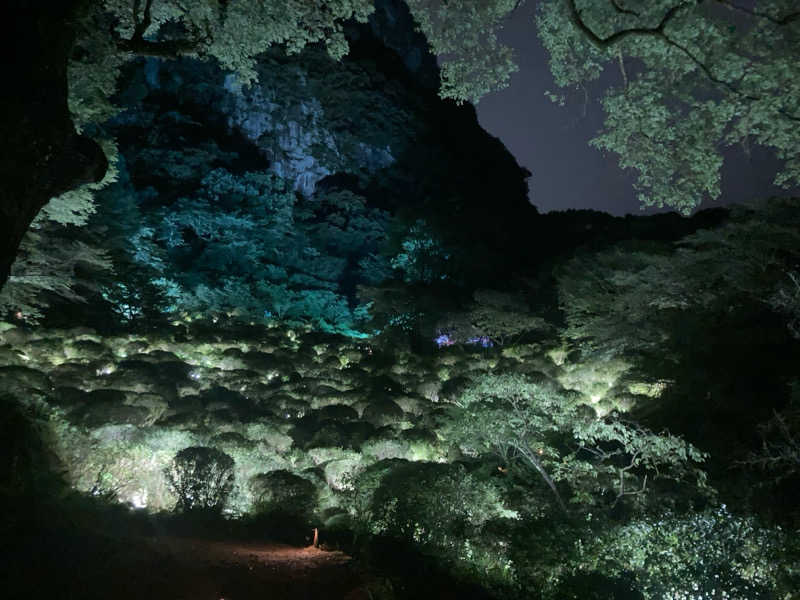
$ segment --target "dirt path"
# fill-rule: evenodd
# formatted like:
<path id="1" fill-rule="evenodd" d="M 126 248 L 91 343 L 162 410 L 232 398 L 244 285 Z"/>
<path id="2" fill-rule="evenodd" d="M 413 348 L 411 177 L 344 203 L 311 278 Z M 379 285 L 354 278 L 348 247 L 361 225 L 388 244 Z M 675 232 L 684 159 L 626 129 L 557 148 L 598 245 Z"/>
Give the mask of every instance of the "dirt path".
<path id="1" fill-rule="evenodd" d="M 351 561 L 350 557 L 339 551 L 330 552 L 311 547 L 300 548 L 276 543 L 263 544 L 228 541 L 212 541 L 194 538 L 167 537 L 151 539 L 150 543 L 157 552 L 167 552 L 179 562 L 187 566 L 203 563 L 209 566 L 224 564 L 240 567 L 245 566 L 250 570 L 265 571 L 290 578 L 309 576 L 317 572 L 343 567 Z"/>
<path id="2" fill-rule="evenodd" d="M 179 600 L 273 600 L 338 599 L 359 600 L 368 598 L 361 581 L 350 565 L 350 557 L 340 552 L 328 552 L 313 548 L 297 548 L 276 543 L 262 544 L 166 536 L 145 539 L 107 557 L 102 566 L 104 583 L 109 586 L 107 597 L 122 600 L 145 600 L 152 599 Z"/>

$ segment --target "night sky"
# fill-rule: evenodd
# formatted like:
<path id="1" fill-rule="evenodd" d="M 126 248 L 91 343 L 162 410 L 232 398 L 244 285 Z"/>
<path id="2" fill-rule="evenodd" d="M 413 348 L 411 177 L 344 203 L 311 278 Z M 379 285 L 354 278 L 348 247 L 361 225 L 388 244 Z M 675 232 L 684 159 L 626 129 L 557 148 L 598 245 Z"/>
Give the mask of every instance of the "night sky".
<path id="1" fill-rule="evenodd" d="M 568 103 L 562 108 L 545 97 L 544 91 L 562 92 L 556 87 L 549 69 L 548 56 L 538 38 L 534 21 L 535 5 L 528 4 L 516 9 L 499 38 L 514 49 L 519 71 L 513 75 L 510 87 L 486 97 L 476 106 L 482 127 L 500 138 L 521 164 L 533 173 L 529 181 L 531 202 L 542 212 L 573 208 L 602 210 L 617 215 L 659 212 L 655 209 L 641 211 L 633 189 L 634 173 L 620 170 L 617 155 L 603 153 L 587 144 L 602 126 L 603 114 L 600 99 L 605 88 L 618 83 L 619 71 L 611 67 L 590 89 L 590 99 L 586 116 L 582 118 L 583 92 L 567 93 Z M 739 202 L 776 195 L 800 195 L 800 190 L 786 191 L 771 185 L 778 163 L 766 149 L 752 148 L 749 158 L 739 148 L 726 149 L 722 180 L 722 197 L 714 203 L 705 201 L 700 208 Z"/>

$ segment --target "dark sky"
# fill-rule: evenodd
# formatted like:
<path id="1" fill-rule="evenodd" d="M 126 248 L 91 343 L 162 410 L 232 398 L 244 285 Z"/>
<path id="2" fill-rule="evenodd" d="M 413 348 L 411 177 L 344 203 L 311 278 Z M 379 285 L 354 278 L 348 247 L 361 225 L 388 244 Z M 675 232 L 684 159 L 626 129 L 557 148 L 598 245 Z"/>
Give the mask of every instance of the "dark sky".
<path id="1" fill-rule="evenodd" d="M 643 214 L 632 187 L 633 173 L 621 171 L 615 154 L 604 154 L 587 143 L 602 127 L 603 113 L 599 100 L 605 87 L 617 83 L 619 77 L 617 69 L 607 69 L 599 84 L 593 87 L 586 117 L 582 117 L 583 96 L 576 93 L 568 94 L 568 104 L 562 108 L 545 98 L 544 91 L 549 90 L 559 92 L 549 70 L 547 54 L 539 41 L 533 19 L 534 5 L 528 3 L 517 10 L 501 34 L 501 40 L 513 48 L 519 71 L 514 74 L 509 88 L 486 97 L 476 106 L 482 126 L 503 141 L 521 165 L 529 169 L 533 174 L 529 181 L 531 202 L 542 212 L 572 208 L 589 208 L 621 215 L 628 213 Z M 722 197 L 717 203 L 705 202 L 701 207 L 745 201 L 788 192 L 771 185 L 778 164 L 767 150 L 754 149 L 749 158 L 740 149 L 726 151 L 722 179 Z"/>

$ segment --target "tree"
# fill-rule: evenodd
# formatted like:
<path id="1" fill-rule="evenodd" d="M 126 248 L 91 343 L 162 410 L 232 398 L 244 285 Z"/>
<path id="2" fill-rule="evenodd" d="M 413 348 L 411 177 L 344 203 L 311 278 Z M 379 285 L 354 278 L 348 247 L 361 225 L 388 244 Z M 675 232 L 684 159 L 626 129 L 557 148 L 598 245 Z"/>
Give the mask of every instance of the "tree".
<path id="1" fill-rule="evenodd" d="M 771 419 L 759 426 L 762 443 L 761 448 L 757 451 L 753 452 L 741 462 L 746 466 L 766 472 L 774 484 L 786 479 L 796 478 L 800 473 L 800 382 L 794 381 L 792 385 L 792 396 L 789 404 L 780 411 L 775 411 Z"/>
<path id="2" fill-rule="evenodd" d="M 447 249 L 437 235 L 421 218 L 403 230 L 400 247 L 390 260 L 391 267 L 397 272 L 405 283 L 412 284 L 430 284 L 441 280 L 445 280 L 453 276 L 453 269 L 449 262 L 453 253 Z"/>
<path id="3" fill-rule="evenodd" d="M 468 319 L 478 330 L 478 338 L 485 336 L 496 343 L 502 345 L 526 333 L 534 331 L 545 331 L 551 328 L 547 322 L 532 310 L 523 294 L 502 292 L 494 290 L 482 289 L 474 292 L 472 304 L 469 308 Z"/>
<path id="4" fill-rule="evenodd" d="M 0 124 L 7 147 L 15 149 L 0 162 L 0 240 L 0 287 L 6 282 L 17 250 L 29 226 L 41 208 L 52 198 L 86 183 L 101 181 L 107 169 L 107 160 L 100 146 L 74 129 L 67 105 L 67 63 L 74 41 L 74 17 L 86 3 L 79 0 L 67 0 L 56 7 L 15 0 L 6 7 L 6 16 L 14 25 L 14 35 L 4 36 L 0 50 L 7 59 L 9 67 L 6 75 L 15 82 L 13 94 L 4 94 L 0 100 Z"/>
<path id="5" fill-rule="evenodd" d="M 800 15 L 784 0 L 774 0 L 753 10 L 731 2 L 668 0 L 647 3 L 587 2 L 580 0 L 550 0 L 541 5 L 537 21 L 541 39 L 552 55 L 551 67 L 560 87 L 581 86 L 598 77 L 605 64 L 619 63 L 625 86 L 610 90 L 603 103 L 607 113 L 606 130 L 592 142 L 599 148 L 619 153 L 621 167 L 639 170 L 637 186 L 643 205 L 672 206 L 689 213 L 705 197 L 719 196 L 720 146 L 755 143 L 771 147 L 786 164 L 775 181 L 787 187 L 800 183 L 800 160 L 796 158 L 799 89 L 796 60 Z M 373 8 L 368 0 L 327 2 L 319 6 L 296 2 L 288 4 L 241 2 L 230 4 L 203 3 L 187 11 L 173 0 L 109 0 L 85 19 L 87 38 L 107 56 L 113 47 L 96 37 L 98 14 L 113 19 L 111 41 L 117 52 L 166 57 L 184 55 L 213 57 L 247 84 L 256 79 L 255 56 L 274 44 L 283 44 L 291 54 L 314 42 L 323 41 L 333 57 L 340 58 L 348 51 L 340 24 L 351 17 L 364 22 Z M 504 19 L 522 4 L 517 0 L 494 0 L 482 3 L 411 0 L 407 4 L 435 54 L 441 57 L 442 97 L 475 101 L 493 89 L 504 87 L 515 69 L 510 50 L 496 40 Z M 80 73 L 110 73 L 119 66 L 112 60 L 96 60 Z M 182 35 L 167 34 L 167 23 L 179 23 Z M 109 76 L 88 76 L 108 88 Z M 89 85 L 74 87 L 89 92 Z"/>
<path id="6" fill-rule="evenodd" d="M 609 89 L 602 101 L 606 114 L 605 129 L 591 143 L 596 147 L 620 155 L 620 166 L 638 171 L 636 187 L 643 206 L 670 206 L 688 214 L 706 198 L 717 198 L 720 193 L 721 148 L 739 144 L 746 150 L 755 143 L 772 149 L 784 165 L 774 182 L 787 188 L 800 184 L 800 161 L 795 150 L 800 144 L 800 110 L 800 68 L 795 58 L 800 50 L 800 12 L 788 1 L 759 2 L 756 9 L 730 1 L 660 0 L 656 2 L 618 1 L 549 0 L 540 5 L 537 20 L 539 35 L 551 56 L 551 69 L 560 88 L 581 88 L 599 76 L 605 66 L 618 64 L 624 85 Z"/>
<path id="7" fill-rule="evenodd" d="M 797 344 L 791 333 L 792 318 L 775 300 L 800 257 L 796 200 L 776 199 L 759 206 L 733 208 L 727 223 L 710 230 L 700 230 L 670 245 L 621 247 L 596 253 L 578 255 L 557 270 L 559 302 L 567 324 L 563 334 L 574 351 L 572 360 L 625 361 L 627 371 L 618 377 L 610 394 L 637 394 L 628 400 L 649 422 L 666 426 L 710 454 L 707 469 L 716 487 L 733 502 L 744 495 L 758 503 L 760 494 L 750 494 L 754 476 L 740 467 L 755 455 L 769 460 L 771 451 L 758 454 L 756 423 L 765 422 L 785 405 L 789 393 L 788 384 L 796 376 Z M 776 422 L 770 442 L 791 454 L 791 447 Z"/>
<path id="8" fill-rule="evenodd" d="M 481 375 L 449 409 L 442 423 L 442 435 L 469 455 L 493 454 L 502 462 L 501 469 L 529 469 L 547 486 L 560 509 L 567 513 L 567 502 L 592 507 L 614 507 L 626 498 L 641 504 L 650 492 L 655 481 L 661 479 L 679 482 L 694 478 L 702 489 L 705 476 L 696 466 L 704 460 L 704 455 L 691 445 L 668 433 L 654 433 L 614 415 L 599 419 L 590 407 L 579 404 L 576 397 L 552 384 L 512 374 L 500 375 Z"/>
<path id="9" fill-rule="evenodd" d="M 662 359 L 679 360 L 679 356 L 670 353 L 674 342 L 685 346 L 680 337 L 686 330 L 684 323 L 701 324 L 700 330 L 708 331 L 712 321 L 722 319 L 732 325 L 738 316 L 745 317 L 759 310 L 783 317 L 790 332 L 795 318 L 786 301 L 786 283 L 800 258 L 800 238 L 796 199 L 773 199 L 748 207 L 734 207 L 726 224 L 714 229 L 700 230 L 671 245 L 631 245 L 591 254 L 581 253 L 557 269 L 559 304 L 566 318 L 565 336 L 587 354 L 596 352 L 603 356 L 646 355 L 657 351 Z"/>
<path id="10" fill-rule="evenodd" d="M 391 468 L 381 477 L 379 485 L 371 491 L 370 506 L 370 527 L 374 533 L 385 535 L 431 547 L 445 552 L 462 551 L 459 546 L 470 540 L 480 540 L 481 528 L 491 519 L 516 516 L 514 512 L 505 508 L 498 489 L 490 482 L 482 481 L 470 473 L 461 465 L 395 460 L 390 462 Z M 362 476 L 369 481 L 371 472 Z M 383 466 L 388 463 L 380 462 L 377 466 Z"/>
<path id="11" fill-rule="evenodd" d="M 193 192 L 169 204 L 156 202 L 148 192 L 134 189 L 122 168 L 123 185 L 102 195 L 109 203 L 95 220 L 94 228 L 104 232 L 128 267 L 123 274 L 148 283 L 165 301 L 160 303 L 164 312 L 192 317 L 225 314 L 249 321 L 279 320 L 294 325 L 307 325 L 326 331 L 360 335 L 358 328 L 366 316 L 366 306 L 354 303 L 350 289 L 369 275 L 360 261 L 379 250 L 388 219 L 384 212 L 367 206 L 363 198 L 349 192 L 317 195 L 309 199 L 298 199 L 288 182 L 268 172 L 233 173 L 221 168 L 208 172 Z M 107 295 L 124 299 L 119 306 L 133 306 L 124 298 L 132 283 L 123 277 L 107 290 Z"/>
<path id="12" fill-rule="evenodd" d="M 299 516 L 306 519 L 310 518 L 317 506 L 317 491 L 312 481 L 286 470 L 278 470 L 253 476 L 250 481 L 251 490 L 254 497 L 254 504 L 256 511 L 266 514 Z"/>
<path id="13" fill-rule="evenodd" d="M 581 572 L 599 571 L 610 577 L 625 575 L 632 577 L 636 588 L 648 599 L 675 598 L 778 598 L 793 593 L 791 578 L 794 571 L 791 546 L 797 545 L 780 528 L 763 526 L 755 518 L 735 515 L 723 505 L 697 513 L 677 514 L 668 512 L 633 520 L 624 524 L 606 527 L 593 536 L 586 536 L 576 544 L 576 553 L 569 562 Z"/>
<path id="14" fill-rule="evenodd" d="M 214 448 L 198 446 L 193 446 L 179 451 L 165 471 L 165 476 L 171 489 L 178 499 L 177 507 L 186 512 L 206 512 L 219 513 L 224 506 L 233 488 L 234 482 L 234 460 L 226 454 Z"/>
<path id="15" fill-rule="evenodd" d="M 787 325 L 792 335 L 796 339 L 800 339 L 800 272 L 794 269 L 787 271 L 783 284 L 779 286 L 776 292 L 771 298 L 770 303 L 775 309 L 784 315 L 787 321 Z"/>
<path id="16" fill-rule="evenodd" d="M 664 248 L 618 247 L 607 251 L 593 254 L 579 253 L 557 269 L 559 305 L 564 314 L 566 325 L 562 335 L 580 349 L 583 358 L 593 355 L 603 358 L 626 357 L 633 353 L 640 356 L 661 348 L 670 331 L 670 318 L 673 310 L 680 310 L 690 298 L 700 299 L 684 288 L 685 279 L 672 280 L 667 276 L 667 272 L 679 275 L 680 271 L 672 271 L 670 263 L 673 258 Z"/>
<path id="17" fill-rule="evenodd" d="M 520 0 L 491 0 L 479 2 L 460 0 L 441 2 L 434 0 L 408 0 L 407 3 L 412 12 L 420 30 L 426 37 L 434 54 L 440 57 L 441 79 L 440 96 L 460 102 L 476 102 L 489 92 L 506 87 L 509 83 L 511 74 L 518 69 L 512 59 L 512 50 L 498 42 L 497 33 L 502 27 L 502 21 L 507 17 L 521 4 Z"/>
<path id="18" fill-rule="evenodd" d="M 497 345 L 502 346 L 518 340 L 526 334 L 535 332 L 542 333 L 551 329 L 550 325 L 530 307 L 525 292 L 507 292 L 490 289 L 479 289 L 472 293 L 472 300 L 466 303 L 462 310 L 448 310 L 436 324 L 437 341 L 438 345 L 466 344 L 488 348 Z"/>
<path id="19" fill-rule="evenodd" d="M 29 509 L 36 505 L 33 503 L 58 498 L 57 492 L 65 490 L 65 482 L 60 471 L 61 465 L 56 464 L 55 456 L 48 448 L 48 429 L 47 424 L 49 417 L 44 407 L 35 403 L 23 404 L 29 402 L 28 398 L 18 397 L 5 390 L 0 397 L 0 431 L 3 437 L 5 448 L 0 464 L 0 501 L 4 509 L 4 518 L 18 519 L 22 513 L 21 509 Z"/>
<path id="20" fill-rule="evenodd" d="M 549 0 L 541 4 L 538 22 L 540 36 L 553 57 L 551 66 L 559 86 L 580 86 L 598 76 L 602 66 L 616 61 L 622 70 L 625 87 L 611 90 L 604 101 L 608 117 L 606 130 L 594 141 L 598 147 L 620 153 L 622 166 L 638 169 L 640 197 L 645 205 L 674 206 L 687 213 L 705 197 L 719 195 L 719 146 L 756 143 L 771 147 L 786 164 L 775 181 L 788 187 L 800 182 L 800 161 L 792 150 L 798 145 L 797 29 L 800 15 L 788 0 L 772 0 L 753 9 L 728 1 L 661 0 L 653 3 L 589 2 L 582 0 Z M 72 0 L 60 3 L 57 12 L 17 0 L 8 9 L 19 39 L 9 37 L 4 52 L 15 69 L 9 76 L 19 94 L 4 96 L 1 114 L 9 145 L 18 149 L 3 167 L 4 192 L 0 236 L 0 284 L 4 283 L 22 236 L 39 210 L 52 198 L 85 183 L 101 181 L 109 163 L 98 142 L 108 139 L 100 124 L 116 111 L 111 101 L 120 67 L 133 56 L 213 58 L 247 84 L 255 79 L 255 57 L 275 43 L 294 53 L 310 43 L 323 42 L 335 59 L 347 52 L 341 25 L 349 19 L 365 22 L 373 7 L 370 0 L 333 0 L 322 3 L 241 0 L 233 3 L 204 0 L 187 8 L 177 0 Z M 489 91 L 505 85 L 514 69 L 510 50 L 496 40 L 503 20 L 523 3 L 512 0 L 482 2 L 409 0 L 412 14 L 442 62 L 442 95 L 459 101 L 476 100 Z"/>
<path id="21" fill-rule="evenodd" d="M 75 239 L 77 232 L 86 233 L 76 228 L 84 228 L 95 211 L 94 194 L 118 180 L 119 173 L 116 167 L 117 147 L 107 140 L 102 143 L 103 150 L 112 160 L 112 165 L 98 183 L 88 183 L 52 198 L 41 209 L 22 240 L 7 283 L 0 291 L 0 313 L 12 311 L 28 322 L 35 322 L 41 319 L 52 300 L 59 299 L 71 302 L 87 302 L 89 296 L 99 291 L 99 287 L 94 281 L 97 275 L 111 272 L 113 268 L 111 258 L 106 250 L 92 240 Z"/>

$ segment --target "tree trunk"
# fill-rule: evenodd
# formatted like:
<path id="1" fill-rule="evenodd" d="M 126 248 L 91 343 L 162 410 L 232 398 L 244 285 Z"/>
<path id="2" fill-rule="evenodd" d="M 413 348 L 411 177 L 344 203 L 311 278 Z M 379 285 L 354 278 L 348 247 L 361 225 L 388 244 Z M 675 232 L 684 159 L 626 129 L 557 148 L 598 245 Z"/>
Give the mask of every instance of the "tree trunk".
<path id="1" fill-rule="evenodd" d="M 542 465 L 534 451 L 525 445 L 518 445 L 516 447 L 520 454 L 530 463 L 552 491 L 561 510 L 566 514 L 568 511 L 566 506 L 554 482 Z"/>
<path id="2" fill-rule="evenodd" d="M 100 147 L 92 140 L 76 132 L 69 113 L 67 101 L 67 64 L 75 34 L 70 23 L 81 8 L 82 0 L 62 0 L 58 2 L 38 2 L 34 0 L 11 0 L 4 9 L 8 32 L 1 43 L 5 64 L 4 80 L 11 93 L 4 93 L 0 99 L 0 129 L 4 146 L 3 158 L 0 162 L 0 288 L 5 284 L 22 237 L 39 211 L 51 198 L 85 183 L 99 181 L 107 170 L 107 160 Z"/>

